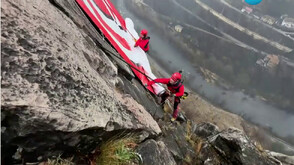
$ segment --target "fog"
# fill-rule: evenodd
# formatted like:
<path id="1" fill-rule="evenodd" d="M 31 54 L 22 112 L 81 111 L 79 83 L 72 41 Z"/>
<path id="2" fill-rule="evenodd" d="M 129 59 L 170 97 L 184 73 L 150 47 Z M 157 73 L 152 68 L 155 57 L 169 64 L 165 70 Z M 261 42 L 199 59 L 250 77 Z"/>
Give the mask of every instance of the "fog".
<path id="1" fill-rule="evenodd" d="M 280 136 L 285 137 L 290 135 L 294 136 L 294 113 L 288 113 L 289 110 L 270 104 L 254 96 L 250 96 L 244 93 L 242 89 L 226 90 L 214 84 L 207 83 L 198 71 L 198 67 L 191 59 L 190 54 L 176 47 L 172 40 L 164 35 L 161 30 L 146 18 L 139 17 L 126 9 L 123 2 L 119 1 L 118 8 L 124 17 L 130 17 L 134 21 L 137 31 L 143 28 L 148 29 L 151 38 L 150 43 L 151 50 L 150 51 L 150 57 L 154 59 L 162 68 L 170 74 L 179 70 L 184 70 L 185 76 L 186 77 L 185 84 L 188 88 L 192 89 L 211 102 L 229 111 L 240 115 L 249 121 L 264 127 L 269 128 L 276 134 Z M 186 23 L 190 23 L 214 34 L 221 37 L 224 37 L 223 33 L 213 28 L 210 23 L 204 22 L 199 17 L 199 21 L 195 23 L 187 21 Z M 162 8 L 158 5 L 158 12 L 175 15 L 179 14 L 179 18 L 186 19 L 188 18 L 175 9 L 171 6 L 166 6 Z M 283 42 L 290 45 L 294 41 L 285 39 Z M 155 3 L 159 1 L 148 0 L 149 3 Z M 166 7 L 171 10 L 166 11 Z M 277 33 L 275 37 L 280 37 Z M 255 52 L 257 57 L 259 52 Z M 183 0 L 181 1 L 190 2 L 187 0 Z M 208 42 L 203 40 L 199 42 Z M 230 48 L 225 50 L 229 52 Z M 160 1 L 165 3 L 167 1 Z"/>

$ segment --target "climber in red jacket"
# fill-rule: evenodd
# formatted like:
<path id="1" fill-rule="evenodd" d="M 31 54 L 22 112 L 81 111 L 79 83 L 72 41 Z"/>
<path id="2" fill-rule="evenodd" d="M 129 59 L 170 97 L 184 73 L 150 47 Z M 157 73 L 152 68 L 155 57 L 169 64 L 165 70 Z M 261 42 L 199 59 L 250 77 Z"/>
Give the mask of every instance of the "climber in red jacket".
<path id="1" fill-rule="evenodd" d="M 172 74 L 171 78 L 159 78 L 149 82 L 146 86 L 155 84 L 153 83 L 158 83 L 167 84 L 168 90 L 170 91 L 164 91 L 166 92 L 161 95 L 161 104 L 163 104 L 168 97 L 171 96 L 175 96 L 174 101 L 174 107 L 173 116 L 171 120 L 171 121 L 175 121 L 177 119 L 180 100 L 180 99 L 184 94 L 184 85 L 183 85 L 181 80 L 182 76 L 181 73 L 177 72 L 173 74 Z"/>
<path id="2" fill-rule="evenodd" d="M 151 37 L 147 36 L 148 32 L 146 29 L 143 29 L 140 34 L 140 38 L 136 41 L 135 46 L 134 44 L 135 47 L 140 46 L 140 48 L 146 52 L 149 50 L 149 42 L 150 38 Z"/>

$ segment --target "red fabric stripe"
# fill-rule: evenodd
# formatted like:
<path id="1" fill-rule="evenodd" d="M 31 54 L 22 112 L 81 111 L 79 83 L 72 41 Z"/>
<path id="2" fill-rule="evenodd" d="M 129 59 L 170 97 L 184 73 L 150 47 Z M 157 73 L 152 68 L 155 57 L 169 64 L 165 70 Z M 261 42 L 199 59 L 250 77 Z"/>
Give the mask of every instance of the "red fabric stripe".
<path id="1" fill-rule="evenodd" d="M 87 0 L 91 7 L 94 11 L 100 21 L 107 30 L 122 44 L 126 49 L 131 50 L 130 46 L 129 45 L 126 40 L 119 35 L 108 26 L 107 24 L 102 18 L 99 14 L 94 8 L 93 4 L 92 4 L 91 0 Z M 105 33 L 104 31 L 103 34 L 107 33 L 105 29 Z M 100 26 L 99 28 L 101 29 Z M 95 17 L 94 18 L 95 20 Z"/>
<path id="2" fill-rule="evenodd" d="M 124 29 L 126 29 L 126 26 L 125 21 L 121 15 L 119 13 L 111 2 L 112 1 L 106 0 L 95 0 L 95 2 L 103 12 L 107 13 L 110 16 L 112 16 L 111 13 L 116 16 L 119 21 Z M 107 6 L 110 10 L 110 13 L 107 8 Z M 104 2 L 102 1 L 106 1 L 109 3 Z"/>
<path id="3" fill-rule="evenodd" d="M 83 0 L 76 0 L 76 1 L 80 6 L 87 14 L 95 24 L 102 32 L 105 36 L 110 42 L 114 47 L 127 63 L 134 67 L 134 68 L 131 68 L 136 76 L 140 79 L 143 84 L 147 84 L 149 81 L 146 77 L 136 70 L 137 69 L 139 70 L 143 73 L 145 73 L 144 69 L 141 66 L 140 68 L 135 65 L 127 56 L 121 49 L 111 36 L 107 33 L 106 29 L 104 29 L 104 28 L 95 17 L 87 7 L 84 2 Z M 149 86 L 147 89 L 151 92 L 155 94 L 156 94 L 153 89 L 153 88 Z M 100 18 L 101 20 L 101 17 Z"/>
<path id="4" fill-rule="evenodd" d="M 95 2 L 102 11 L 109 16 L 111 16 L 112 17 L 109 11 L 105 5 L 105 3 L 101 1 L 104 1 L 102 0 L 95 0 Z"/>
<path id="5" fill-rule="evenodd" d="M 108 2 L 109 6 L 112 10 L 112 11 L 116 16 L 125 30 L 126 30 L 126 26 L 125 21 L 124 19 L 116 9 L 115 7 L 110 0 L 104 0 Z"/>

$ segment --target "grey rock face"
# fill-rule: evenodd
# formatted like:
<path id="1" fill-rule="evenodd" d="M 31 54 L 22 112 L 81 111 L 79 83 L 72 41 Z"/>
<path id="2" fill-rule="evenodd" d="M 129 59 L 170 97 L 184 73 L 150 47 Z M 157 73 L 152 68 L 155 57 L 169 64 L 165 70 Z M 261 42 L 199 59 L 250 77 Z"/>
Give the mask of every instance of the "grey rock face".
<path id="1" fill-rule="evenodd" d="M 268 155 L 259 151 L 253 143 L 249 140 L 247 136 L 243 134 L 240 130 L 234 129 L 229 129 L 224 131 L 223 131 L 218 134 L 214 136 L 209 137 L 208 142 L 205 142 L 199 154 L 200 158 L 204 164 L 228 164 L 259 165 L 272 165 L 277 164 L 269 159 Z"/>
<path id="2" fill-rule="evenodd" d="M 117 79 L 117 69 L 103 52 L 95 44 L 92 39 L 96 32 L 80 19 L 72 20 L 68 18 L 83 18 L 76 12 L 80 12 L 77 8 L 70 10 L 75 1 L 63 0 L 55 0 L 60 4 L 59 8 L 67 7 L 67 11 L 61 11 L 47 1 L 40 1 L 28 0 L 24 1 L 12 0 L 3 0 L 1 8 L 1 70 L 1 125 L 1 138 L 2 160 L 9 164 L 23 160 L 32 162 L 45 160 L 49 157 L 64 153 L 70 155 L 78 153 L 86 154 L 94 150 L 103 141 L 117 134 L 132 132 L 139 133 L 141 142 L 148 137 L 160 134 L 161 130 L 148 112 L 129 95 L 121 94 L 114 89 L 116 84 L 120 87 L 125 87 L 129 84 Z M 250 141 L 239 130 L 229 130 L 219 133 L 217 128 L 208 124 L 200 126 L 198 132 L 204 133 L 205 137 L 211 136 L 208 142 L 204 141 L 198 153 L 186 139 L 187 132 L 185 124 L 175 126 L 170 123 L 165 123 L 162 141 L 149 140 L 139 146 L 138 151 L 142 156 L 145 164 L 176 164 L 174 159 L 181 163 L 194 163 L 195 156 L 199 157 L 199 164 L 273 164 L 267 157 L 262 155 Z M 147 107 L 157 118 L 162 118 L 162 113 L 152 105 Z M 81 28 L 93 30 L 86 34 Z M 142 86 L 132 91 L 135 91 L 144 91 Z M 137 95 L 138 101 L 146 98 Z M 137 94 L 129 92 L 133 97 Z M 125 90 L 132 92 L 131 88 Z"/>
<path id="3" fill-rule="evenodd" d="M 156 104 L 151 95 L 147 92 L 141 92 L 146 90 L 145 89 L 142 85 L 142 84 L 137 81 L 128 81 L 127 78 L 123 77 L 121 79 L 123 83 L 118 83 L 118 85 L 121 84 L 119 87 L 123 92 L 128 94 L 130 95 L 137 101 L 142 105 L 143 105 L 148 112 L 152 115 L 155 120 L 163 118 L 163 114 L 164 112 L 161 108 L 161 107 Z"/>
<path id="4" fill-rule="evenodd" d="M 139 132 L 143 130 L 150 135 L 158 135 L 161 131 L 158 125 L 142 106 L 130 97 L 126 97 L 114 90 L 117 74 L 117 69 L 102 51 L 98 49 L 94 42 L 65 15 L 48 1 L 13 1 L 3 0 L 1 8 L 1 32 L 1 64 L 2 70 L 1 75 L 2 87 L 1 96 L 2 149 L 7 149 L 3 156 L 9 160 L 19 147 L 24 160 L 34 160 L 41 155 L 46 160 L 46 156 L 57 155 L 63 152 L 89 151 L 99 144 L 103 138 L 109 138 L 114 130 L 117 134 L 121 131 L 134 131 Z"/>
<path id="5" fill-rule="evenodd" d="M 279 153 L 268 151 L 268 154 L 273 157 L 273 159 L 281 164 L 286 165 L 294 165 L 294 156 L 290 156 Z"/>
<path id="6" fill-rule="evenodd" d="M 142 156 L 143 162 L 144 165 L 176 165 L 176 163 L 173 157 L 165 145 L 162 141 L 157 142 L 154 140 L 148 140 L 140 145 L 137 150 L 138 153 Z"/>
<path id="7" fill-rule="evenodd" d="M 163 136 L 161 139 L 166 145 L 169 150 L 174 157 L 176 162 L 179 164 L 191 164 L 195 158 L 195 156 L 196 156 L 194 147 L 192 146 L 187 137 L 188 127 L 189 127 L 187 123 L 183 123 L 180 125 L 175 124 L 168 122 L 170 123 L 159 123 L 161 126 L 163 134 Z"/>
<path id="8" fill-rule="evenodd" d="M 119 57 L 121 56 L 111 47 L 111 45 L 106 42 L 103 36 L 97 33 L 97 31 L 94 26 L 92 26 L 90 21 L 88 21 L 88 19 L 81 11 L 78 5 L 75 1 L 61 0 L 51 0 L 52 3 L 59 8 L 62 12 L 68 16 L 74 21 L 76 25 L 83 28 L 83 30 L 90 35 L 92 39 L 108 53 L 114 54 Z M 118 72 L 122 73 L 128 80 L 132 80 L 135 77 L 132 71 L 129 66 L 121 60 L 116 57 L 112 55 L 108 56 L 113 60 L 118 67 Z"/>
<path id="9" fill-rule="evenodd" d="M 203 137 L 201 138 L 206 138 L 210 136 L 215 135 L 219 133 L 219 129 L 216 125 L 209 123 L 201 123 L 197 125 L 195 130 L 194 133 L 198 136 Z"/>

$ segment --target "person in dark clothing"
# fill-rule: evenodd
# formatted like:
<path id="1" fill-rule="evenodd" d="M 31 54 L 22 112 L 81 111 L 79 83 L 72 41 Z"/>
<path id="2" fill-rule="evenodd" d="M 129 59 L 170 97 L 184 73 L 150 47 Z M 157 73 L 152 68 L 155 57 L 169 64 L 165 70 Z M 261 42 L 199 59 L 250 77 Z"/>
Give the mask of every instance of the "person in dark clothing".
<path id="1" fill-rule="evenodd" d="M 184 94 L 184 86 L 181 81 L 182 76 L 179 72 L 175 72 L 177 73 L 172 74 L 171 78 L 159 78 L 149 82 L 147 85 L 152 85 L 155 83 L 159 83 L 166 84 L 168 88 L 168 91 L 165 91 L 161 96 L 161 103 L 163 104 L 168 97 L 170 96 L 174 96 L 174 105 L 173 116 L 171 120 L 171 121 L 175 121 L 177 118 L 179 109 L 180 99 Z"/>
<path id="2" fill-rule="evenodd" d="M 143 29 L 140 34 L 141 34 L 139 39 L 136 41 L 135 46 L 135 47 L 139 46 L 140 48 L 146 52 L 148 52 L 149 48 L 149 42 L 150 38 L 151 37 L 147 36 L 148 32 L 146 29 Z"/>

